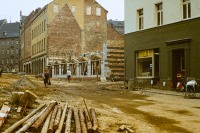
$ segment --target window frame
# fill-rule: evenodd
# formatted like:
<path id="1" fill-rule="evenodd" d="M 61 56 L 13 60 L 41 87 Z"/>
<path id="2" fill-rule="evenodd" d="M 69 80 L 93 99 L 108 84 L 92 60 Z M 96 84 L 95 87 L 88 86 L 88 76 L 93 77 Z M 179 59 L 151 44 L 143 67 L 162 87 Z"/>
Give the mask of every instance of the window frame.
<path id="1" fill-rule="evenodd" d="M 90 16 L 91 14 L 92 16 L 92 10 L 91 6 L 87 6 L 86 9 L 86 15 Z"/>
<path id="2" fill-rule="evenodd" d="M 187 19 L 191 18 L 191 4 L 190 0 L 182 0 L 183 4 L 182 6 L 183 10 L 182 9 L 183 13 L 182 11 L 183 15 L 183 19 Z"/>
<path id="3" fill-rule="evenodd" d="M 138 29 L 140 30 L 144 29 L 144 12 L 143 8 L 138 10 L 137 11 L 138 21 L 137 19 L 138 23 Z"/>
<path id="4" fill-rule="evenodd" d="M 96 7 L 96 16 L 101 16 L 101 8 L 100 7 Z"/>
<path id="5" fill-rule="evenodd" d="M 156 4 L 155 3 L 156 9 L 156 13 L 157 19 L 156 17 L 157 21 L 157 26 L 159 26 L 163 25 L 163 3 L 161 2 Z"/>
<path id="6" fill-rule="evenodd" d="M 71 9 L 72 13 L 76 13 L 76 5 L 72 5 L 72 11 Z"/>

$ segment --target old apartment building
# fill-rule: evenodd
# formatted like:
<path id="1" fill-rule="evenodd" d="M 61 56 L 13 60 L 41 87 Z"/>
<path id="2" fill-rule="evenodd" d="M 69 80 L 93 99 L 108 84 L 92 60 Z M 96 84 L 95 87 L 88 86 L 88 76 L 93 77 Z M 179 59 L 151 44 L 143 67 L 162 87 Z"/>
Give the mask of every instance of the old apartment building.
<path id="1" fill-rule="evenodd" d="M 196 0 L 173 0 L 173 2 L 169 0 L 150 0 L 125 0 L 125 57 L 126 55 L 128 65 L 126 67 L 126 79 L 133 82 L 134 86 L 145 85 L 150 85 L 150 83 L 160 83 L 161 86 L 175 87 L 179 77 L 181 76 L 188 77 L 195 77 L 198 81 L 200 78 L 200 73 L 198 73 L 200 66 L 199 59 L 200 41 L 199 36 L 200 32 L 199 28 L 200 22 L 200 1 Z M 152 80 L 155 82 L 150 82 Z"/>
<path id="2" fill-rule="evenodd" d="M 4 72 L 18 71 L 19 69 L 19 50 L 20 48 L 19 43 L 19 39 L 20 23 L 19 22 L 13 23 L 8 23 L 7 20 L 3 19 L 4 20 L 0 20 L 0 68 L 3 69 Z"/>
<path id="3" fill-rule="evenodd" d="M 46 67 L 49 67 L 52 77 L 66 77 L 66 70 L 71 69 L 73 76 L 82 76 L 80 75 L 88 76 L 97 75 L 97 73 L 101 76 L 102 64 L 105 62 L 102 62 L 103 54 L 103 44 L 107 44 L 108 39 L 107 34 L 108 34 L 107 21 L 107 12 L 100 4 L 93 0 L 55 0 L 42 8 L 34 11 L 23 21 L 22 20 L 21 35 L 22 48 L 25 51 L 21 54 L 21 58 L 22 64 L 21 69 L 25 72 L 33 74 L 38 74 L 43 72 Z M 123 42 L 123 35 L 118 35 L 120 36 L 114 40 L 120 40 L 122 46 Z M 108 45 L 113 45 L 112 42 Z M 112 71 L 108 69 L 109 73 Z M 30 38 L 25 37 L 26 35 Z"/>

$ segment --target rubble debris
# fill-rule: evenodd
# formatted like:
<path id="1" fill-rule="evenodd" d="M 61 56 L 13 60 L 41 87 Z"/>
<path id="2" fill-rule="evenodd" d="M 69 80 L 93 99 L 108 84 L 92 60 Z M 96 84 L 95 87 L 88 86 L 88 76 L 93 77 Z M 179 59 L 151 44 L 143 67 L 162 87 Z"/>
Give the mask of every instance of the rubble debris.
<path id="1" fill-rule="evenodd" d="M 7 116 L 10 111 L 10 107 L 4 104 L 1 109 L 0 112 L 0 129 L 4 123 L 6 118 L 7 118 Z"/>
<path id="2" fill-rule="evenodd" d="M 44 104 L 41 105 L 36 109 L 33 111 L 28 115 L 19 121 L 14 124 L 5 131 L 2 133 L 11 133 L 17 128 L 24 123 L 24 122 L 30 118 L 35 114 L 46 105 Z"/>
<path id="3" fill-rule="evenodd" d="M 17 113 L 20 113 L 22 109 L 22 107 L 20 105 L 17 109 Z"/>
<path id="4" fill-rule="evenodd" d="M 36 96 L 38 95 L 36 95 L 32 92 L 28 90 L 27 89 L 21 97 L 20 100 L 20 104 L 24 105 L 27 104 L 27 107 L 30 107 L 38 97 Z"/>
<path id="5" fill-rule="evenodd" d="M 24 95 L 24 92 L 12 92 L 11 103 L 17 105 L 21 104 L 20 103 L 21 96 Z"/>
<path id="6" fill-rule="evenodd" d="M 66 132 L 70 132 L 72 131 L 78 133 L 82 132 L 83 133 L 99 133 L 98 130 L 98 124 L 94 108 L 91 108 L 89 113 L 86 117 L 86 110 L 85 108 L 81 108 L 73 107 L 73 110 L 72 107 L 68 108 L 68 104 L 66 103 L 63 109 L 61 105 L 57 105 L 57 101 L 54 101 L 49 104 L 46 108 L 42 109 L 45 105 L 42 105 L 32 112 L 27 116 L 13 125 L 5 131 L 3 132 L 6 133 L 11 133 L 17 129 L 16 133 L 27 132 L 36 132 L 43 123 L 43 126 L 41 132 L 44 133 L 49 133 L 53 132 L 57 133 L 61 133 L 62 129 Z M 89 116 L 91 116 L 91 119 L 87 118 Z M 18 128 L 22 125 L 20 129 Z M 62 128 L 65 126 L 65 129 Z M 90 123 L 89 127 L 88 123 Z M 65 120 L 66 117 L 66 122 Z"/>
<path id="7" fill-rule="evenodd" d="M 12 85 L 13 88 L 15 89 L 19 89 L 30 88 L 34 89 L 38 87 L 38 85 L 31 81 L 28 77 L 24 76 L 23 77 L 13 84 Z"/>
<path id="8" fill-rule="evenodd" d="M 119 131 L 125 131 L 129 133 L 134 133 L 134 131 L 128 127 L 124 125 L 121 125 L 118 130 Z"/>

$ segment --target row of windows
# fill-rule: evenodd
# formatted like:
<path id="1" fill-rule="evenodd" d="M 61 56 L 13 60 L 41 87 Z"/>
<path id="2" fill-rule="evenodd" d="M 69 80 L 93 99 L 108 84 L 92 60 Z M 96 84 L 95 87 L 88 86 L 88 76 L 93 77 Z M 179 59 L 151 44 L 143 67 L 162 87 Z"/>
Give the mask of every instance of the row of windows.
<path id="1" fill-rule="evenodd" d="M 0 42 L 0 44 L 5 45 L 9 45 L 12 44 L 10 45 L 18 44 L 19 44 L 19 43 L 18 39 L 17 41 L 4 41 Z"/>
<path id="2" fill-rule="evenodd" d="M 92 7 L 91 6 L 87 6 L 85 12 L 86 10 L 86 15 L 92 15 Z M 101 8 L 97 7 L 96 8 L 96 16 L 101 16 Z M 59 12 L 59 6 L 56 4 L 54 4 L 54 12 Z M 72 6 L 71 10 L 73 14 L 76 13 L 76 5 L 72 5 Z"/>
<path id="3" fill-rule="evenodd" d="M 32 30 L 32 39 L 33 39 L 45 31 L 46 31 L 46 20 L 43 21 L 36 27 Z"/>
<path id="4" fill-rule="evenodd" d="M 14 49 L 7 49 L 6 54 L 14 54 Z M 15 50 L 16 55 L 17 54 L 19 53 L 19 49 L 17 47 Z M 1 53 L 2 55 L 5 54 L 5 50 L 3 48 Z"/>
<path id="5" fill-rule="evenodd" d="M 45 37 L 44 39 L 37 43 L 32 46 L 32 55 L 34 55 L 38 53 L 42 52 L 46 50 L 46 42 Z"/>
<path id="6" fill-rule="evenodd" d="M 161 2 L 162 3 L 155 4 L 156 13 L 157 17 L 156 15 L 157 19 L 157 24 L 158 26 L 163 25 L 163 3 Z M 191 17 L 191 5 L 190 0 L 182 0 L 183 4 L 183 19 L 187 19 Z M 137 9 L 138 19 L 138 26 L 139 30 L 143 29 L 144 27 L 144 18 L 143 9 L 139 9 L 138 11 Z"/>
<path id="7" fill-rule="evenodd" d="M 18 61 L 18 58 L 14 59 L 10 58 L 12 59 L 5 59 L 7 60 L 2 59 L 1 63 L 3 64 L 1 65 L 7 64 L 11 64 L 18 63 L 19 59 Z"/>

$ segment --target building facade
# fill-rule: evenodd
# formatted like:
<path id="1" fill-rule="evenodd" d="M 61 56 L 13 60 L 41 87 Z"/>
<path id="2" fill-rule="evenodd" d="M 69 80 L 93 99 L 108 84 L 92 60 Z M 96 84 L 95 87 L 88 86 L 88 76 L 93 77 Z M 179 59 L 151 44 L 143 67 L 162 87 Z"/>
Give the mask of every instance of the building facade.
<path id="1" fill-rule="evenodd" d="M 3 70 L 5 72 L 19 71 L 19 52 L 20 48 L 19 43 L 19 34 L 20 24 L 19 22 L 13 23 L 7 23 L 7 20 L 0 20 L 0 66 Z"/>
<path id="2" fill-rule="evenodd" d="M 136 87 L 140 86 L 145 85 L 150 87 L 151 84 L 157 84 L 164 86 L 172 87 L 176 87 L 176 84 L 181 77 L 195 77 L 198 81 L 200 78 L 200 74 L 197 73 L 200 66 L 198 62 L 199 56 L 200 41 L 198 37 L 199 31 L 200 16 L 199 12 L 199 8 L 200 4 L 199 1 L 193 0 L 173 0 L 173 2 L 170 0 L 161 0 L 163 1 L 155 0 L 150 1 L 146 0 L 126 0 L 125 3 L 125 56 L 127 60 L 128 65 L 126 65 L 126 80 L 129 80 Z"/>
<path id="3" fill-rule="evenodd" d="M 30 35 L 31 32 L 30 42 L 20 41 L 24 43 L 24 51 L 29 51 L 25 48 L 27 44 L 30 50 L 31 56 L 26 56 L 27 60 L 22 56 L 23 63 L 22 70 L 27 73 L 36 74 L 44 73 L 43 72 L 46 67 L 49 67 L 52 77 L 62 77 L 66 76 L 66 71 L 68 68 L 71 69 L 73 75 L 80 76 L 91 76 L 101 74 L 102 54 L 103 44 L 107 43 L 107 32 L 108 34 L 107 25 L 107 12 L 100 4 L 93 0 L 54 0 L 32 16 L 31 18 L 30 27 L 26 28 Z M 26 19 L 22 25 L 28 25 Z M 124 38 L 120 35 L 120 39 Z M 24 38 L 25 41 L 28 38 Z"/>
<path id="4" fill-rule="evenodd" d="M 107 22 L 109 23 L 107 24 L 113 27 L 113 28 L 121 34 L 124 35 L 124 21 L 121 21 L 109 19 Z"/>

